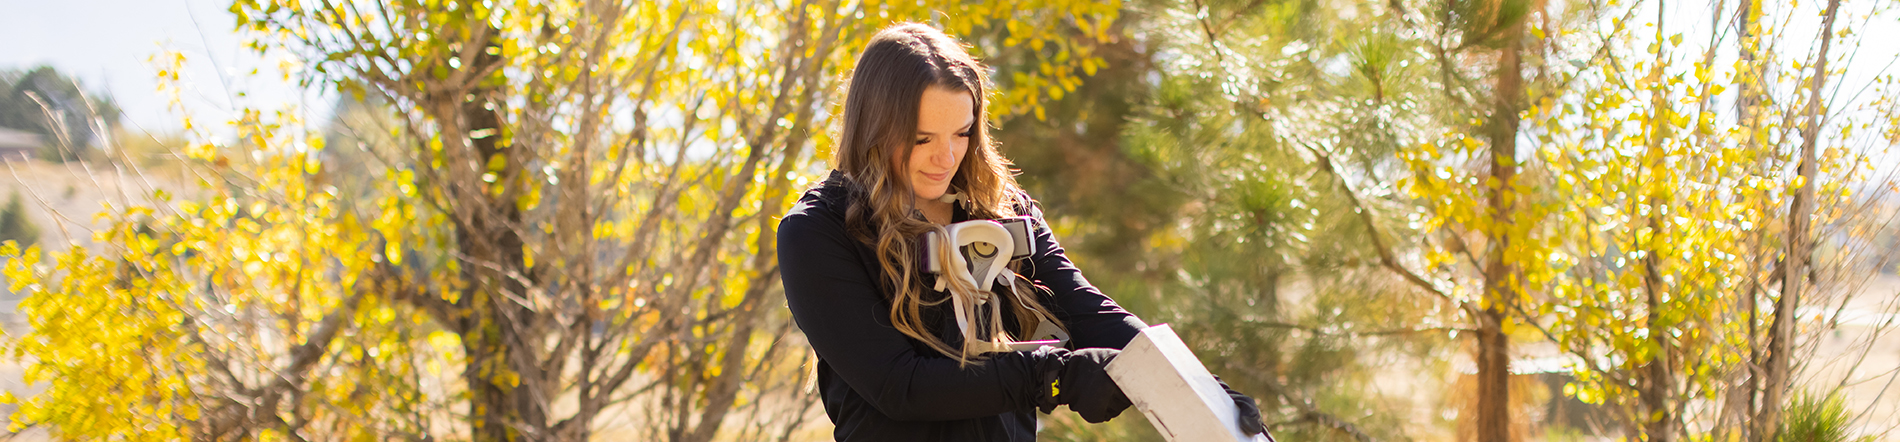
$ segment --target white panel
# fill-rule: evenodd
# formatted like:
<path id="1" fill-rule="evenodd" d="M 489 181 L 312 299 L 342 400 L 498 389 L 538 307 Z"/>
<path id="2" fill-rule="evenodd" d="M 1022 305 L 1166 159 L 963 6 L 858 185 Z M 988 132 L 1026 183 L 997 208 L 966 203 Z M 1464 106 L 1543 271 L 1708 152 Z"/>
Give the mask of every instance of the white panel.
<path id="1" fill-rule="evenodd" d="M 1219 384 L 1168 325 L 1160 324 L 1145 329 L 1106 367 L 1107 373 L 1161 434 L 1171 442 L 1263 442 L 1267 440 L 1264 436 L 1247 437 L 1238 429 L 1235 405 Z"/>

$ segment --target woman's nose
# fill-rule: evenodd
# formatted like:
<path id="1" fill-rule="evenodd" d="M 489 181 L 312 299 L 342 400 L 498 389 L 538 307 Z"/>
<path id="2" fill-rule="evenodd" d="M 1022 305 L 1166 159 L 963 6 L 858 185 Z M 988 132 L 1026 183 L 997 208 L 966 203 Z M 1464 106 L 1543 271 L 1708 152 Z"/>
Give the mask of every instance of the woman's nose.
<path id="1" fill-rule="evenodd" d="M 932 160 L 939 166 L 949 166 L 955 164 L 955 154 L 954 142 L 947 139 L 942 139 L 933 144 Z"/>

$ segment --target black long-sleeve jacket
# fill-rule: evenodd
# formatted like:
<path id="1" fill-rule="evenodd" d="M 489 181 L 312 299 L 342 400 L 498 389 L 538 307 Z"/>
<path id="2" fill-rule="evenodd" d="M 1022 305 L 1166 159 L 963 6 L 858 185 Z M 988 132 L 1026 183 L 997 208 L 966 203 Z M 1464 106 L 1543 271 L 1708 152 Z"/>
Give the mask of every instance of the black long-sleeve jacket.
<path id="1" fill-rule="evenodd" d="M 844 175 L 834 171 L 822 185 L 807 192 L 779 223 L 777 241 L 785 293 L 793 316 L 820 358 L 817 373 L 824 407 L 836 426 L 834 437 L 840 441 L 1030 441 L 1035 439 L 1035 403 L 1043 393 L 1036 367 L 1044 366 L 1046 355 L 1029 352 L 992 353 L 985 362 L 960 368 L 957 361 L 897 331 L 889 320 L 891 289 L 883 284 L 874 249 L 847 233 L 844 216 L 853 200 Z M 1034 205 L 1022 208 L 1037 219 L 1033 235 L 1034 251 L 1022 273 L 1031 281 L 1048 289 L 1041 300 L 1070 331 L 1070 348 L 1122 348 L 1146 325 L 1090 284 L 1066 257 Z M 957 349 L 962 341 L 946 302 L 924 308 L 924 320 L 940 339 Z M 966 221 L 969 215 L 958 207 L 952 221 Z"/>

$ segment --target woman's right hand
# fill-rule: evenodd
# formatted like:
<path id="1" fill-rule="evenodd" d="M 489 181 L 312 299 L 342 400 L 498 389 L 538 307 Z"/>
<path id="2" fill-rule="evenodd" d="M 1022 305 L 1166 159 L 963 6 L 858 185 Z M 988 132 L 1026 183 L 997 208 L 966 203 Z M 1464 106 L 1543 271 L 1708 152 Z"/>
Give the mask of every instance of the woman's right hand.
<path id="1" fill-rule="evenodd" d="M 1046 383 L 1040 409 L 1045 413 L 1051 412 L 1058 405 L 1066 404 L 1089 423 L 1099 423 L 1111 420 L 1133 404 L 1105 371 L 1107 366 L 1121 351 L 1110 348 L 1090 348 L 1071 351 L 1058 348 L 1046 347 L 1038 352 L 1051 352 L 1054 360 L 1060 361 L 1059 365 L 1049 367 L 1045 372 Z"/>

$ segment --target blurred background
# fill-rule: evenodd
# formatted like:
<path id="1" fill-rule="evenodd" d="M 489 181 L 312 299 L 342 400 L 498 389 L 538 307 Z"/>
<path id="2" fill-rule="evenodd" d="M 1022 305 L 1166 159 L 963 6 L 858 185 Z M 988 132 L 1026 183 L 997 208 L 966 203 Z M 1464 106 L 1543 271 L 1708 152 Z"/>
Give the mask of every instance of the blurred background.
<path id="1" fill-rule="evenodd" d="M 1900 440 L 1900 341 L 1891 335 L 1900 306 L 1895 264 L 1900 87 L 1900 11 L 1886 1 L 1402 0 L 855 1 L 202 0 L 0 2 L 0 279 L 0 405 L 13 440 L 829 440 L 831 427 L 810 385 L 815 357 L 784 309 L 772 230 L 795 198 L 829 171 L 846 79 L 857 52 L 875 30 L 898 21 L 923 21 L 962 38 L 992 69 L 991 127 L 1073 259 L 1096 285 L 1151 324 L 1172 323 L 1211 371 L 1258 400 L 1280 441 Z M 1043 418 L 1040 439 L 1163 441 L 1136 410 L 1094 426 L 1064 409 Z"/>

